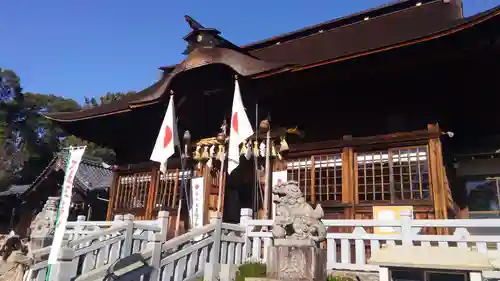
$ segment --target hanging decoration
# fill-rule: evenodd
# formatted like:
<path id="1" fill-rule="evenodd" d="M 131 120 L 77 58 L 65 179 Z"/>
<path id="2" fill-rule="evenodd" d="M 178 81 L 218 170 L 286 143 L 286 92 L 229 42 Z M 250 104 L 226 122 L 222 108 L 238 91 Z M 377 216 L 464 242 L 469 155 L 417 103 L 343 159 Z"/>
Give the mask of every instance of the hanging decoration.
<path id="1" fill-rule="evenodd" d="M 216 137 L 201 139 L 196 145 L 196 149 L 193 158 L 198 164 L 200 168 L 204 162 L 211 170 L 216 162 L 220 163 L 221 156 L 226 153 L 226 147 L 218 141 Z M 260 142 L 256 140 L 246 140 L 241 143 L 239 147 L 239 154 L 249 161 L 252 157 L 256 157 L 260 159 L 265 157 L 266 151 L 266 145 L 264 141 Z M 286 140 L 286 135 L 279 136 L 279 145 L 277 145 L 277 139 L 271 141 L 271 147 L 270 152 L 272 158 L 283 159 L 283 154 L 289 150 L 289 146 Z M 287 132 L 287 134 L 293 133 L 290 128 Z"/>
<path id="2" fill-rule="evenodd" d="M 277 157 L 276 147 L 274 141 L 275 140 L 271 140 L 271 157 Z"/>
<path id="3" fill-rule="evenodd" d="M 246 155 L 247 151 L 247 147 L 246 142 L 247 144 L 246 140 L 244 141 L 243 141 L 241 146 L 240 155 Z"/>
<path id="4" fill-rule="evenodd" d="M 247 143 L 246 144 L 246 149 L 245 158 L 248 160 L 250 160 L 252 156 L 252 148 L 251 141 Z"/>
<path id="5" fill-rule="evenodd" d="M 265 157 L 266 155 L 266 146 L 265 141 L 262 141 L 259 147 L 259 151 L 260 157 Z"/>
<path id="6" fill-rule="evenodd" d="M 286 137 L 284 136 L 281 137 L 280 146 L 280 153 L 288 151 L 289 149 L 288 143 L 286 141 Z"/>

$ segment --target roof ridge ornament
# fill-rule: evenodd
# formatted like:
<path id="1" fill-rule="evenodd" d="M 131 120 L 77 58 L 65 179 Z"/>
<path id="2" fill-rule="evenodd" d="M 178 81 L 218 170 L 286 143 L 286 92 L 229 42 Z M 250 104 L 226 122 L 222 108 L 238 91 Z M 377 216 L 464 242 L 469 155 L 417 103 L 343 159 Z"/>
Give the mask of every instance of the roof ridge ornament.
<path id="1" fill-rule="evenodd" d="M 186 49 L 183 53 L 184 55 L 188 55 L 194 50 L 200 47 L 208 48 L 215 47 L 219 47 L 231 49 L 236 50 L 242 52 L 240 48 L 234 44 L 224 38 L 220 35 L 220 31 L 214 28 L 207 28 L 191 17 L 187 15 L 183 16 L 192 30 L 191 32 L 184 37 L 184 40 L 188 42 L 188 45 Z"/>

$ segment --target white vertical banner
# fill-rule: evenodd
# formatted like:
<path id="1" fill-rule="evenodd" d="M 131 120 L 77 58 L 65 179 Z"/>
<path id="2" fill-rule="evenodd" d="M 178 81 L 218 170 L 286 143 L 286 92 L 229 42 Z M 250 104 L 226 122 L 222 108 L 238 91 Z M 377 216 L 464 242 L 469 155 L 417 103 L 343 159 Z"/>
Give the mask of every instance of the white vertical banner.
<path id="1" fill-rule="evenodd" d="M 205 205 L 204 198 L 205 200 L 204 193 L 204 177 L 198 177 L 191 179 L 191 193 L 192 201 L 190 213 L 192 228 L 200 227 L 204 225 L 204 209 Z M 194 240 L 197 241 L 201 240 L 202 236 L 198 237 L 195 237 Z"/>
<path id="2" fill-rule="evenodd" d="M 60 199 L 55 226 L 55 230 L 51 249 L 48 260 L 48 264 L 52 265 L 56 264 L 66 228 L 71 202 L 73 183 L 83 156 L 86 147 L 79 147 L 74 149 L 68 149 L 68 153 L 65 172 L 64 181 L 62 185 Z"/>
<path id="3" fill-rule="evenodd" d="M 272 175 L 272 186 L 271 188 L 277 185 L 287 182 L 288 173 L 286 169 L 285 171 L 281 171 L 273 172 Z M 272 198 L 272 217 L 274 220 L 276 213 L 276 203 L 274 203 L 275 196 L 273 193 Z"/>

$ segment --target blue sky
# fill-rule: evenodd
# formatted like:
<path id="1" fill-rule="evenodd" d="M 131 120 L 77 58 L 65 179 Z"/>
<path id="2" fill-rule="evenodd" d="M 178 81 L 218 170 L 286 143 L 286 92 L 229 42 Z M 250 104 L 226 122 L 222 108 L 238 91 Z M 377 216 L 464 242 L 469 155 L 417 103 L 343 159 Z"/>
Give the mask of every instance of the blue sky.
<path id="1" fill-rule="evenodd" d="M 21 77 L 24 90 L 70 97 L 82 102 L 84 96 L 99 96 L 107 92 L 140 90 L 148 86 L 159 78 L 157 67 L 177 63 L 182 59 L 185 43 L 181 38 L 190 31 L 182 16 L 188 14 L 206 26 L 218 28 L 224 37 L 237 44 L 244 44 L 263 39 L 390 2 L 386 0 L 317 0 L 313 1 L 297 0 L 262 0 L 244 1 L 214 0 L 210 1 L 164 0 L 133 1 L 129 0 L 5 0 L 0 2 L 0 26 L 2 26 L 0 50 L 0 67 L 13 69 Z M 500 5 L 500 0 L 464 0 L 464 13 L 468 16 Z"/>

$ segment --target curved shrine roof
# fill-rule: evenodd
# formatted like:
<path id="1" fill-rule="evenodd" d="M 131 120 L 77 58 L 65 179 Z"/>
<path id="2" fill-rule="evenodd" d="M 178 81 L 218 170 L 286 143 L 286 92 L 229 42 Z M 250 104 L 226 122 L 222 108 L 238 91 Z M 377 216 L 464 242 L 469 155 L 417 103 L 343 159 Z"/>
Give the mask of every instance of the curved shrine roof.
<path id="1" fill-rule="evenodd" d="M 160 68 L 165 72 L 159 81 L 135 95 L 129 96 L 121 100 L 100 106 L 75 112 L 48 114 L 47 118 L 57 122 L 69 122 L 95 118 L 129 111 L 135 108 L 159 102 L 164 93 L 168 92 L 171 81 L 178 75 L 186 71 L 211 64 L 222 64 L 231 68 L 239 75 L 255 79 L 289 71 L 297 71 L 399 48 L 432 40 L 459 32 L 497 17 L 500 13 L 500 6 L 468 18 L 463 18 L 461 0 L 429 0 L 425 1 L 407 0 L 397 2 L 336 20 L 327 22 L 297 31 L 234 49 L 217 47 L 195 49 L 180 64 Z"/>

